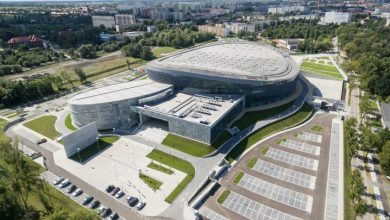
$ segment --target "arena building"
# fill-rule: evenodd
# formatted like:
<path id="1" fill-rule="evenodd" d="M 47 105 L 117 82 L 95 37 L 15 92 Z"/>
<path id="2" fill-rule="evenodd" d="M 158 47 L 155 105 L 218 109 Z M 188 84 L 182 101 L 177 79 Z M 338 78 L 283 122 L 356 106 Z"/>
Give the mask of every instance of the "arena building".
<path id="1" fill-rule="evenodd" d="M 266 100 L 280 100 L 296 92 L 299 69 L 297 64 L 286 54 L 273 47 L 245 41 L 234 41 L 232 42 L 216 42 L 180 51 L 168 56 L 149 62 L 145 68 L 149 79 L 132 81 L 104 87 L 89 91 L 75 96 L 69 100 L 70 110 L 73 123 L 80 127 L 95 122 L 98 130 L 117 128 L 117 129 L 136 129 L 151 119 L 165 123 L 168 131 L 204 143 L 211 144 L 245 108 L 248 98 L 254 97 Z"/>
<path id="2" fill-rule="evenodd" d="M 201 93 L 232 94 L 242 94 L 250 96 L 264 97 L 285 95 L 291 93 L 295 89 L 299 68 L 289 55 L 273 47 L 252 42 L 242 41 L 236 41 L 234 42 L 218 42 L 180 51 L 168 56 L 149 62 L 146 66 L 146 70 L 150 79 L 155 81 L 174 85 L 176 89 L 192 88 Z"/>

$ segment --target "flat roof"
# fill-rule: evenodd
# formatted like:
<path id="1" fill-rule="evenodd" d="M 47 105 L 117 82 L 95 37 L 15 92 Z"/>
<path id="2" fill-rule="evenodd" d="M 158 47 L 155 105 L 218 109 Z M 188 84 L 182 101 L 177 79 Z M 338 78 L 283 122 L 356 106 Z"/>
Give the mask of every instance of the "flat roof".
<path id="1" fill-rule="evenodd" d="M 288 54 L 274 47 L 258 43 L 246 41 L 224 41 L 207 44 L 189 49 L 179 51 L 167 56 L 151 62 L 151 65 L 157 65 L 162 68 L 181 70 L 200 74 L 217 75 L 236 78 L 258 80 L 266 80 L 290 78 L 296 76 L 300 70 L 295 62 Z"/>
<path id="2" fill-rule="evenodd" d="M 380 107 L 382 115 L 383 120 L 386 127 L 390 127 L 390 104 L 389 104 L 382 102 L 381 104 L 380 102 Z"/>
<path id="3" fill-rule="evenodd" d="M 196 123 L 207 122 L 205 123 L 201 123 L 206 125 L 211 126 L 221 118 L 243 98 L 243 96 L 238 96 L 200 95 L 191 95 L 182 93 L 178 93 L 166 100 L 154 105 L 148 105 L 141 107 L 147 111 L 151 111 L 179 118 L 188 121 Z"/>
<path id="4" fill-rule="evenodd" d="M 113 102 L 135 98 L 144 96 L 155 93 L 161 92 L 172 87 L 171 85 L 155 82 L 149 79 L 139 80 L 121 83 L 116 84 L 103 87 L 95 89 L 85 92 L 79 94 L 71 98 L 68 102 L 69 104 L 80 105 L 87 105 L 105 103 Z"/>

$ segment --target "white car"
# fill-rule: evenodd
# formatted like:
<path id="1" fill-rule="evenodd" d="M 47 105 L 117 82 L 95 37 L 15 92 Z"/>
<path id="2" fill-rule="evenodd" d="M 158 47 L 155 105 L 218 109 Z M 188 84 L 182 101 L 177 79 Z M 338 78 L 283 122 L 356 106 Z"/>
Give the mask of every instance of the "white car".
<path id="1" fill-rule="evenodd" d="M 118 198 L 122 197 L 124 194 L 124 193 L 121 189 L 120 191 L 116 193 L 115 197 Z"/>
<path id="2" fill-rule="evenodd" d="M 73 193 L 72 195 L 75 197 L 76 197 L 83 193 L 83 192 L 80 188 L 78 189 L 74 192 Z"/>
<path id="3" fill-rule="evenodd" d="M 145 202 L 139 202 L 136 207 L 139 211 L 140 210 L 143 209 L 146 204 Z"/>
<path id="4" fill-rule="evenodd" d="M 58 186 L 61 188 L 63 188 L 69 185 L 70 184 L 70 180 L 69 179 L 65 179 L 65 180 L 61 182 Z"/>
<path id="5" fill-rule="evenodd" d="M 60 184 L 64 179 L 64 177 L 60 177 L 58 178 L 52 182 L 54 185 Z"/>

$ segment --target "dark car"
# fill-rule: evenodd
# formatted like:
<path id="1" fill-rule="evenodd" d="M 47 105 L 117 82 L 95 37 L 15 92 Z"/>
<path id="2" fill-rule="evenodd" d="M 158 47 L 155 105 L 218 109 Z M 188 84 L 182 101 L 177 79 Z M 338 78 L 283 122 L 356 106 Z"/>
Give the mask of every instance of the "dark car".
<path id="1" fill-rule="evenodd" d="M 101 214 L 101 217 L 105 218 L 105 217 L 109 216 L 112 212 L 113 211 L 109 208 L 105 209 Z"/>
<path id="2" fill-rule="evenodd" d="M 68 188 L 67 193 L 71 193 L 77 189 L 76 185 L 72 185 Z"/>
<path id="3" fill-rule="evenodd" d="M 116 195 L 116 193 L 121 189 L 118 187 L 116 187 L 111 193 L 112 196 Z"/>
<path id="4" fill-rule="evenodd" d="M 37 139 L 36 144 L 39 144 L 37 145 L 47 142 L 47 139 L 43 138 L 38 140 Z"/>
<path id="5" fill-rule="evenodd" d="M 114 185 L 108 185 L 106 188 L 106 192 L 109 193 L 116 188 L 115 187 Z"/>
<path id="6" fill-rule="evenodd" d="M 132 207 L 134 207 L 139 201 L 140 200 L 136 197 L 134 197 L 128 201 L 128 204 Z"/>
<path id="7" fill-rule="evenodd" d="M 90 207 L 93 209 L 97 208 L 100 204 L 101 203 L 97 200 L 96 200 L 93 202 L 92 203 Z"/>
<path id="8" fill-rule="evenodd" d="M 91 196 L 89 196 L 84 199 L 82 204 L 85 205 L 90 204 L 88 203 L 92 202 L 93 199 L 95 199 Z"/>
<path id="9" fill-rule="evenodd" d="M 117 220 L 119 217 L 120 216 L 116 213 L 114 213 L 107 219 L 110 220 Z"/>

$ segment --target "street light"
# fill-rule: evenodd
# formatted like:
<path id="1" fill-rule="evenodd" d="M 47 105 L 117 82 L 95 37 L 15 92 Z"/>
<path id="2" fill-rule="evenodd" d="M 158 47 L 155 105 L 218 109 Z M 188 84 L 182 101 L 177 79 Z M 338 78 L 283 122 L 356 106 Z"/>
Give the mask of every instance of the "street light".
<path id="1" fill-rule="evenodd" d="M 115 133 L 115 126 L 113 129 L 113 133 Z"/>
<path id="2" fill-rule="evenodd" d="M 99 138 L 100 137 L 96 137 L 97 144 L 99 152 L 100 152 Z"/>
<path id="3" fill-rule="evenodd" d="M 77 148 L 78 155 L 79 159 L 80 164 L 81 163 L 80 150 L 80 148 Z"/>

